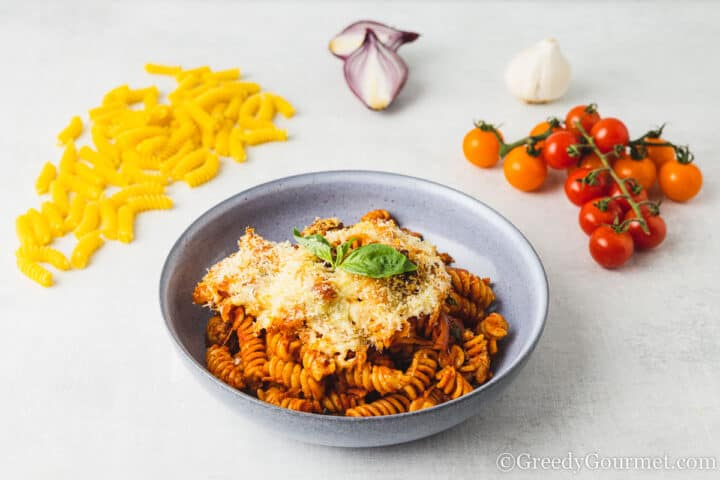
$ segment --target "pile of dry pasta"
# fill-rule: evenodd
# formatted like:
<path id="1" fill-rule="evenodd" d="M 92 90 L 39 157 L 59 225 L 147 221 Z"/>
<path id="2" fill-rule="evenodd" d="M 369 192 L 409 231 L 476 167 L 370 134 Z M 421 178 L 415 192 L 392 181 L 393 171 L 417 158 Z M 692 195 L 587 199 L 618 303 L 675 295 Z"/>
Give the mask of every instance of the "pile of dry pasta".
<path id="1" fill-rule="evenodd" d="M 180 67 L 149 64 L 144 68 L 148 73 L 171 76 L 177 80 L 177 88 L 169 94 L 167 103 L 160 103 L 160 93 L 156 86 L 132 90 L 125 84 L 105 94 L 101 105 L 88 111 L 91 144 L 79 146 L 75 143 L 86 128 L 80 117 L 75 116 L 57 137 L 64 150 L 58 165 L 48 162 L 43 167 L 34 186 L 38 194 L 44 197 L 39 209 L 31 208 L 16 219 L 16 232 L 21 244 L 16 253 L 18 269 L 29 278 L 46 287 L 53 284 L 53 274 L 40 264 L 48 264 L 59 270 L 84 269 L 93 255 L 108 239 L 128 243 L 134 238 L 133 227 L 135 216 L 141 212 L 173 208 L 173 200 L 164 192 L 167 185 L 180 180 L 192 187 L 202 185 L 216 176 L 220 169 L 220 156 L 228 156 L 239 162 L 246 161 L 246 147 L 274 141 L 286 141 L 287 133 L 273 124 L 277 112 L 287 119 L 295 114 L 292 105 L 278 95 L 262 91 L 259 84 L 240 81 L 239 69 L 213 71 L 208 67 L 185 69 Z M 78 239 L 69 258 L 59 250 L 49 246 L 54 239 L 71 233 Z"/>

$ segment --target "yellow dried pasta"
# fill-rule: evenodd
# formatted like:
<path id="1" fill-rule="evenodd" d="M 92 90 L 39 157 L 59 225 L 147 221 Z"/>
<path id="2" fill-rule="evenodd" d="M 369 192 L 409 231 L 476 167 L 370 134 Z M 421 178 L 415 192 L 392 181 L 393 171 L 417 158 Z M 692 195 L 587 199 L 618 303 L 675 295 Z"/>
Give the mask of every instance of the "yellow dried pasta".
<path id="1" fill-rule="evenodd" d="M 36 240 L 42 245 L 47 245 L 52 239 L 52 232 L 49 224 L 46 218 L 39 213 L 36 209 L 32 208 L 27 211 L 27 217 L 29 220 Z"/>
<path id="2" fill-rule="evenodd" d="M 187 173 L 203 164 L 204 160 L 208 153 L 208 150 L 204 148 L 200 148 L 183 156 L 174 168 L 171 173 L 172 178 L 176 180 L 182 179 L 186 173 Z"/>
<path id="3" fill-rule="evenodd" d="M 113 88 L 104 95 L 101 105 L 88 109 L 90 138 L 75 147 L 86 126 L 78 115 L 58 134 L 58 142 L 63 148 L 59 161 L 45 163 L 35 182 L 37 194 L 50 196 L 41 200 L 39 209 L 30 209 L 16 219 L 16 230 L 21 246 L 43 248 L 57 238 L 72 232 L 82 241 L 90 235 L 127 243 L 134 239 L 134 215 L 148 210 L 173 208 L 172 199 L 164 195 L 166 184 L 181 180 L 191 187 L 202 185 L 216 176 L 220 169 L 220 156 L 230 156 L 240 163 L 247 159 L 246 146 L 286 139 L 288 135 L 274 124 L 277 114 L 289 117 L 294 113 L 293 106 L 276 94 L 263 91 L 258 83 L 242 81 L 240 70 L 236 68 L 214 71 L 207 66 L 186 69 L 176 66 L 149 63 L 144 68 L 149 73 L 174 77 L 177 85 L 164 102 L 156 86 L 132 88 L 126 83 Z M 24 273 L 47 285 L 52 284 L 52 276 L 39 265 L 37 255 L 22 262 Z"/>
<path id="4" fill-rule="evenodd" d="M 63 215 L 67 214 L 69 207 L 69 203 L 67 190 L 63 183 L 56 179 L 56 180 L 51 183 L 50 188 L 50 193 L 51 199 L 53 203 Z"/>
<path id="5" fill-rule="evenodd" d="M 41 214 L 46 218 L 51 230 L 53 237 L 59 237 L 64 235 L 64 218 L 59 208 L 52 201 L 44 201 L 41 206 Z"/>
<path id="6" fill-rule="evenodd" d="M 34 230 L 30 219 L 27 214 L 23 214 L 16 218 L 16 234 L 21 245 L 33 245 L 39 243 L 35 236 Z"/>
<path id="7" fill-rule="evenodd" d="M 19 270 L 30 279 L 45 287 L 49 287 L 53 285 L 53 278 L 51 272 L 35 262 L 22 257 L 17 257 L 17 265 Z"/>
<path id="8" fill-rule="evenodd" d="M 27 245 L 22 245 L 16 252 L 16 256 L 35 262 L 47 263 L 60 270 L 66 271 L 70 269 L 70 262 L 64 254 L 58 250 L 47 246 Z"/>
<path id="9" fill-rule="evenodd" d="M 58 135 L 58 140 L 59 144 L 63 145 L 75 140 L 82 134 L 84 126 L 82 121 L 79 116 L 74 116 L 69 123 Z"/>
<path id="10" fill-rule="evenodd" d="M 187 173 L 183 176 L 183 180 L 191 187 L 196 187 L 208 182 L 217 175 L 220 168 L 220 163 L 216 154 L 208 153 L 203 164 L 199 167 Z"/>
<path id="11" fill-rule="evenodd" d="M 123 243 L 129 243 L 133 241 L 134 237 L 134 222 L 135 212 L 129 205 L 122 205 L 118 211 L 118 221 L 117 240 Z"/>
<path id="12" fill-rule="evenodd" d="M 100 221 L 100 209 L 97 202 L 90 202 L 85 207 L 80 221 L 73 234 L 79 239 L 99 227 Z"/>
<path id="13" fill-rule="evenodd" d="M 81 195 L 75 195 L 70 202 L 69 211 L 68 215 L 65 220 L 64 231 L 69 232 L 74 231 L 81 221 L 87 204 L 87 199 Z"/>
<path id="14" fill-rule="evenodd" d="M 284 130 L 273 128 L 264 128 L 255 130 L 243 132 L 241 138 L 246 145 L 256 145 L 273 141 L 287 141 L 287 132 Z"/>
<path id="15" fill-rule="evenodd" d="M 149 63 L 145 65 L 145 71 L 150 74 L 161 75 L 169 75 L 173 76 L 179 74 L 183 69 L 179 66 L 172 66 L 156 64 Z"/>
<path id="16" fill-rule="evenodd" d="M 37 194 L 43 194 L 48 192 L 51 183 L 57 176 L 57 170 L 55 166 L 50 162 L 46 162 L 43 167 L 39 175 L 36 180 L 35 187 Z"/>
<path id="17" fill-rule="evenodd" d="M 100 232 L 96 230 L 88 233 L 81 237 L 72 252 L 70 261 L 74 269 L 82 269 L 86 267 L 89 262 L 91 256 L 104 244 L 104 240 L 100 236 Z"/>
<path id="18" fill-rule="evenodd" d="M 124 188 L 113 195 L 109 199 L 114 205 L 118 206 L 127 201 L 129 198 L 149 194 L 163 194 L 166 186 L 154 183 L 141 183 L 133 185 Z"/>
<path id="19" fill-rule="evenodd" d="M 173 201 L 169 196 L 160 194 L 148 194 L 130 198 L 125 206 L 130 208 L 134 213 L 138 213 L 153 210 L 165 210 L 173 208 Z"/>
<path id="20" fill-rule="evenodd" d="M 109 240 L 117 240 L 117 235 L 118 225 L 117 210 L 113 201 L 107 198 L 103 198 L 100 202 L 100 213 L 101 225 L 100 229 L 103 236 Z"/>

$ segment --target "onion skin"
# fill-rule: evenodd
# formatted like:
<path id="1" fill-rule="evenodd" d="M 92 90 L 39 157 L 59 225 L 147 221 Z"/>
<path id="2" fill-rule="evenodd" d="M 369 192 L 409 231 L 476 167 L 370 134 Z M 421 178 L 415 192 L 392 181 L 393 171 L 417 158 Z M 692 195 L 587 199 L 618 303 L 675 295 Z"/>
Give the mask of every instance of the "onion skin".
<path id="1" fill-rule="evenodd" d="M 419 37 L 419 33 L 398 30 L 379 22 L 368 20 L 361 20 L 350 25 L 333 37 L 329 44 L 329 49 L 332 54 L 341 59 L 345 60 L 356 50 L 362 45 L 365 37 L 365 33 L 368 29 L 373 31 L 377 37 L 379 41 L 392 50 L 397 51 L 399 47 L 406 43 L 412 42 Z"/>
<path id="2" fill-rule="evenodd" d="M 381 42 L 373 30 L 367 29 L 362 45 L 345 60 L 344 73 L 347 84 L 358 99 L 362 101 L 371 110 L 384 110 L 391 104 L 401 91 L 406 82 L 409 70 L 406 64 L 396 52 Z"/>

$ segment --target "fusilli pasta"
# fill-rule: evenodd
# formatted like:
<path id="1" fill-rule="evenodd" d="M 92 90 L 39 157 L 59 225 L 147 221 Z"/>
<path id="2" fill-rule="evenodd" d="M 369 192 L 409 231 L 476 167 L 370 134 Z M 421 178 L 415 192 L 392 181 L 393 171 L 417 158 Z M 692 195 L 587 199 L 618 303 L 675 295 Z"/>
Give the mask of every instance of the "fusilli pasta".
<path id="1" fill-rule="evenodd" d="M 256 317 L 248 314 L 244 307 L 225 302 L 208 322 L 206 328 L 208 370 L 229 385 L 279 407 L 306 412 L 362 417 L 395 414 L 429 408 L 469 393 L 492 377 L 491 363 L 498 342 L 508 335 L 508 324 L 499 312 L 484 314 L 495 299 L 489 282 L 464 270 L 444 267 L 449 273 L 449 301 L 440 304 L 437 314 L 410 318 L 402 329 L 396 332 L 382 350 L 373 346 L 354 352 L 350 363 L 339 362 L 337 358 L 311 347 L 291 329 L 292 322 L 277 328 L 258 328 Z M 343 227 L 339 219 L 319 219 L 303 231 L 304 235 L 323 234 Z M 375 210 L 362 217 L 367 222 L 395 222 L 386 210 Z M 201 283 L 194 293 L 194 302 L 204 304 L 212 293 Z"/>

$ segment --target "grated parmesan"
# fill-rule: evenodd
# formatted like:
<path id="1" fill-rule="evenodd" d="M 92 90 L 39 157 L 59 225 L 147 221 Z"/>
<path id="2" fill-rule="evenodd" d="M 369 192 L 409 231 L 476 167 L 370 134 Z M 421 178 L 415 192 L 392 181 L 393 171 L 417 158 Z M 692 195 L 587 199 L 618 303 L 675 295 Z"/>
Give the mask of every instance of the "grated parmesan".
<path id="1" fill-rule="evenodd" d="M 388 345 L 393 335 L 405 327 L 410 317 L 437 315 L 450 289 L 450 278 L 435 246 L 403 231 L 393 222 L 364 222 L 330 231 L 325 236 L 334 246 L 353 237 L 361 238 L 364 244 L 382 242 L 404 253 L 418 266 L 417 273 L 381 279 L 374 279 L 331 268 L 307 250 L 287 242 L 273 242 L 266 240 L 249 228 L 238 242 L 239 250 L 211 267 L 196 289 L 196 299 L 217 310 L 228 305 L 244 306 L 247 312 L 256 317 L 256 329 L 287 329 L 296 331 L 305 344 L 311 348 L 335 356 L 341 365 L 350 351 L 358 352 L 372 345 L 380 350 Z"/>

